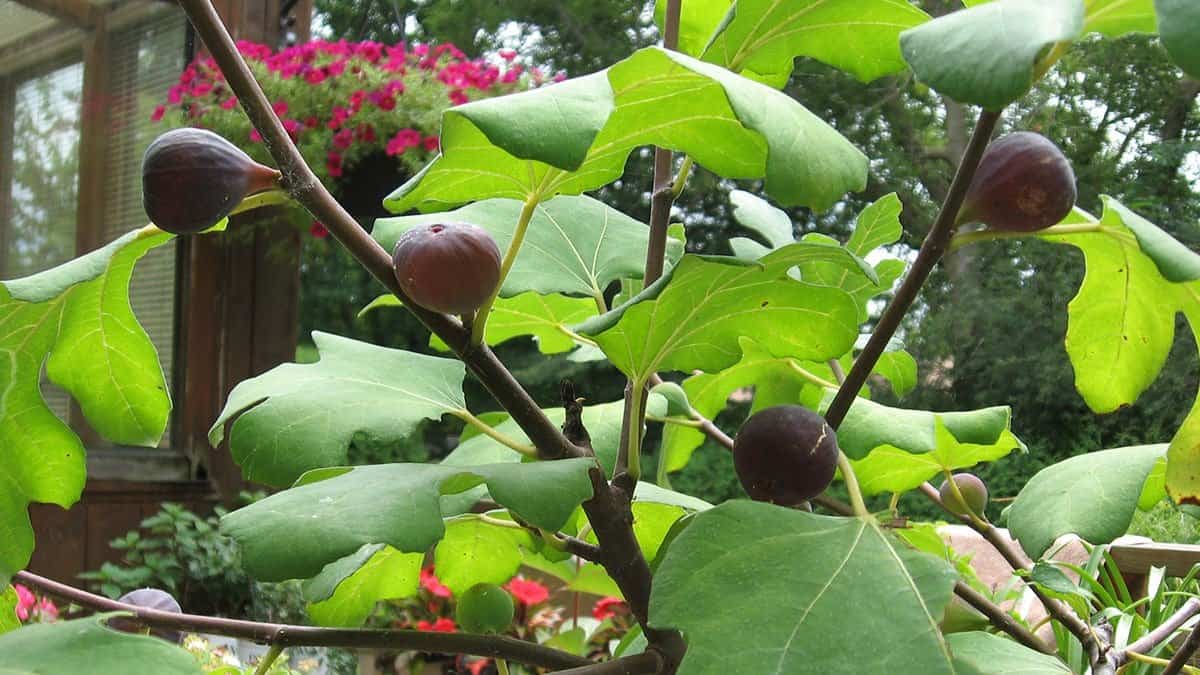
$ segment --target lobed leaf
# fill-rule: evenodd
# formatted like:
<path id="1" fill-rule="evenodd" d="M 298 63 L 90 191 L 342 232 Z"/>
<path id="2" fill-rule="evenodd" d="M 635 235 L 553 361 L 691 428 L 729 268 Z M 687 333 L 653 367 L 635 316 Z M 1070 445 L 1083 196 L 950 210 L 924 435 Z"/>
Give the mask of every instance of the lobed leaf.
<path id="1" fill-rule="evenodd" d="M 350 442 L 359 434 L 381 441 L 398 441 L 407 437 L 423 420 L 467 410 L 462 389 L 466 367 L 459 361 L 385 348 L 316 331 L 312 336 L 322 358 L 311 364 L 285 364 L 237 384 L 208 435 L 214 447 L 224 439 L 226 424 L 232 420 L 229 441 L 231 452 L 248 480 L 278 486 L 288 485 L 309 470 L 346 464 Z"/>
<path id="2" fill-rule="evenodd" d="M 648 610 L 652 626 L 681 629 L 689 645 L 679 675 L 723 675 L 734 672 L 773 674 L 804 672 L 836 673 L 891 672 L 954 673 L 952 655 L 937 626 L 958 575 L 944 561 L 909 548 L 868 520 L 826 517 L 754 502 L 732 501 L 695 516 L 692 523 L 672 542 L 657 572 Z M 888 612 L 879 612 L 879 604 L 861 602 L 868 595 L 885 601 Z M 862 650 L 862 636 L 870 635 L 872 649 Z M 754 617 L 753 630 L 746 630 L 747 617 Z"/>

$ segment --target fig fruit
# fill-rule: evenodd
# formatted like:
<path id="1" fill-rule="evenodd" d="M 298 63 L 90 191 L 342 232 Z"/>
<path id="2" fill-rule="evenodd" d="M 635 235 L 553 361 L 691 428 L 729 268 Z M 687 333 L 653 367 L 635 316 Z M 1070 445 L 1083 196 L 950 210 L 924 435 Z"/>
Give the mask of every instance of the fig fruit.
<path id="1" fill-rule="evenodd" d="M 988 491 L 983 481 L 973 474 L 967 473 L 959 473 L 952 476 L 952 477 L 966 503 L 959 500 L 950 486 L 948 481 L 943 481 L 939 491 L 940 497 L 946 508 L 957 515 L 965 517 L 969 513 L 973 513 L 979 516 L 983 516 L 988 500 Z"/>
<path id="2" fill-rule="evenodd" d="M 511 596 L 502 588 L 494 584 L 480 583 L 467 590 L 458 600 L 456 615 L 458 624 L 468 632 L 477 633 L 499 633 L 508 629 L 514 617 L 514 605 Z"/>
<path id="3" fill-rule="evenodd" d="M 172 595 L 164 591 L 153 588 L 143 588 L 126 593 L 119 598 L 118 602 L 145 608 L 174 613 L 183 613 L 180 605 Z M 109 626 L 118 630 L 132 633 L 144 631 L 144 627 L 135 618 L 127 617 L 114 617 L 108 622 Z M 150 630 L 150 634 L 171 642 L 179 642 L 181 635 L 179 631 L 163 628 L 155 628 Z"/>
<path id="4" fill-rule="evenodd" d="M 420 306 L 433 311 L 459 315 L 471 314 L 489 300 L 500 280 L 501 255 L 496 243 L 487 230 L 465 223 L 440 223 L 417 227 L 404 233 L 398 240 L 393 253 L 394 272 L 400 287 L 411 300 Z"/>
<path id="5" fill-rule="evenodd" d="M 166 132 L 155 139 L 146 150 L 142 165 L 143 205 L 150 220 L 160 229 L 179 235 L 198 233 L 212 226 L 230 214 L 246 196 L 275 187 L 280 176 L 279 171 L 258 163 L 223 137 L 204 129 L 182 128 Z"/>
<path id="6" fill-rule="evenodd" d="M 835 473 L 839 452 L 835 431 L 816 413 L 799 405 L 784 405 L 764 409 L 753 415 L 738 432 L 734 445 L 734 464 L 740 482 L 751 498 L 784 506 L 795 506 L 820 494 L 831 482 Z"/>
<path id="7" fill-rule="evenodd" d="M 1037 133 L 1022 131 L 1010 134 L 991 143 L 986 149 L 969 188 L 960 212 L 958 223 L 981 222 L 994 230 L 1018 232 L 1034 232 L 1057 224 L 1071 212 L 1077 197 L 1075 175 L 1067 158 L 1054 143 Z"/>

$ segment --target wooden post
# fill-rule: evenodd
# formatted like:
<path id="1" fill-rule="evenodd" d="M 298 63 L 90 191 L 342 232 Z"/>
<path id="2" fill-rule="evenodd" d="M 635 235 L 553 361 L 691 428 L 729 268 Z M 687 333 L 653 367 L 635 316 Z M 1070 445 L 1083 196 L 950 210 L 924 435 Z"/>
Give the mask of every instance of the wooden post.
<path id="1" fill-rule="evenodd" d="M 213 450 L 206 441 L 209 427 L 218 416 L 230 392 L 238 383 L 294 358 L 298 324 L 300 233 L 281 218 L 281 212 L 261 211 L 234 219 L 225 235 L 183 238 L 179 251 L 182 276 L 180 335 L 181 382 L 174 439 L 193 457 L 201 459 L 218 494 L 227 502 L 232 501 L 246 485 L 225 444 Z M 279 0 L 216 0 L 215 5 L 235 39 L 246 39 L 276 46 L 282 33 Z M 311 0 L 300 0 L 293 12 L 312 13 Z"/>

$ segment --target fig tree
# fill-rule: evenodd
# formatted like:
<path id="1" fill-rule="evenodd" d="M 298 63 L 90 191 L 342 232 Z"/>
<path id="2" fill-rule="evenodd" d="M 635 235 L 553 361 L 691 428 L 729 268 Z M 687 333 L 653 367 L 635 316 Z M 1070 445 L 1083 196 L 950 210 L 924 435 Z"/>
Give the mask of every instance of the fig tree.
<path id="1" fill-rule="evenodd" d="M 499 633 L 505 631 L 510 625 L 514 616 L 514 605 L 511 596 L 502 588 L 494 584 L 480 583 L 470 588 L 459 598 L 456 613 L 458 624 L 468 632 L 477 633 Z"/>
<path id="2" fill-rule="evenodd" d="M 1076 181 L 1072 167 L 1063 153 L 1053 142 L 1035 132 L 1021 131 L 1005 136 L 991 143 L 985 151 L 960 210 L 959 223 L 980 222 L 995 230 L 1018 232 L 1034 232 L 1057 224 L 1071 212 L 1076 200 Z"/>
<path id="3" fill-rule="evenodd" d="M 246 196 L 276 187 L 281 172 L 256 162 L 240 149 L 219 135 L 204 129 L 182 128 L 166 132 L 155 139 L 146 150 L 142 165 L 143 201 L 145 210 L 151 221 L 160 229 L 179 235 L 198 233 L 212 226 L 230 214 Z"/>
<path id="4" fill-rule="evenodd" d="M 965 517 L 970 512 L 982 517 L 988 501 L 988 494 L 986 486 L 982 480 L 970 473 L 959 473 L 952 476 L 954 481 L 966 504 L 958 499 L 948 481 L 943 481 L 939 491 L 940 497 L 947 509 L 956 514 Z"/>
<path id="5" fill-rule="evenodd" d="M 472 314 L 489 299 L 500 281 L 501 255 L 496 243 L 487 230 L 465 223 L 441 223 L 417 227 L 404 233 L 397 242 L 393 254 L 394 273 L 400 286 L 413 302 L 429 310 L 458 315 Z"/>
<path id="6" fill-rule="evenodd" d="M 820 494 L 831 482 L 835 473 L 839 452 L 835 431 L 816 413 L 799 405 L 784 405 L 764 409 L 751 416 L 738 433 L 734 445 L 734 465 L 741 484 L 752 499 L 787 506 L 795 506 Z"/>

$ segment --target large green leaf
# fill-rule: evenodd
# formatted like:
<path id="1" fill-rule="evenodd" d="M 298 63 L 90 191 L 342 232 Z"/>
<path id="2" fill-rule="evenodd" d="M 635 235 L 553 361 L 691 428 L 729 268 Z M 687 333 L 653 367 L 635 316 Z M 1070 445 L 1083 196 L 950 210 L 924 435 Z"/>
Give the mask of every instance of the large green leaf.
<path id="1" fill-rule="evenodd" d="M 685 152 L 707 169 L 728 178 L 764 178 L 766 190 L 782 203 L 824 210 L 849 190 L 861 190 L 866 182 L 867 158 L 836 131 L 786 95 L 723 69 L 677 53 L 648 47 L 600 73 L 527 92 L 463 105 L 447 111 L 443 120 L 442 155 L 385 200 L 388 207 L 399 213 L 414 207 L 427 212 L 491 197 L 544 200 L 558 194 L 579 194 L 616 180 L 623 172 L 628 155 L 636 146 L 655 145 Z M 600 112 L 580 122 L 561 122 L 564 112 L 592 105 L 605 116 L 602 129 L 596 125 Z"/>
<path id="2" fill-rule="evenodd" d="M 31 625 L 0 635 L 0 672 L 4 675 L 128 675 L 134 663 L 138 669 L 158 675 L 199 675 L 202 671 L 195 657 L 188 652 L 159 638 L 120 632 L 105 626 L 104 621 L 118 614 L 103 614 L 75 620 Z"/>
<path id="3" fill-rule="evenodd" d="M 791 2 L 772 0 L 736 0 L 715 36 L 704 51 L 703 59 L 737 72 L 745 70 L 755 78 L 780 88 L 788 82 L 796 56 L 808 56 L 850 73 L 864 82 L 906 70 L 899 46 L 899 35 L 903 31 L 928 21 L 928 15 L 908 2 L 892 0 L 799 0 Z"/>
<path id="4" fill-rule="evenodd" d="M 642 277 L 649 236 L 647 226 L 596 200 L 585 196 L 570 197 L 564 196 L 544 202 L 535 209 L 522 248 L 502 286 L 501 297 L 511 297 L 530 291 L 542 294 L 560 293 L 602 300 L 604 290 L 615 280 Z M 378 219 L 373 235 L 387 250 L 391 250 L 400 236 L 410 229 L 437 222 L 462 221 L 482 227 L 492 235 L 501 250 L 505 250 L 511 241 L 522 207 L 521 202 L 508 199 L 493 199 L 471 204 L 450 212 Z M 668 238 L 667 263 L 677 260 L 683 250 L 682 242 Z"/>
<path id="5" fill-rule="evenodd" d="M 0 634 L 13 630 L 21 626 L 17 618 L 16 613 L 16 607 L 19 600 L 14 587 L 8 585 L 0 594 Z"/>
<path id="6" fill-rule="evenodd" d="M 890 407 L 859 397 L 851 406 L 837 432 L 839 448 L 851 459 L 863 459 L 873 450 L 882 446 L 893 446 L 910 453 L 929 453 L 944 447 L 944 439 L 938 439 L 937 426 L 942 426 L 959 443 L 990 445 L 997 443 L 1009 427 L 1011 410 L 1006 406 L 998 406 L 963 412 L 935 412 Z M 832 392 L 828 392 L 822 407 L 826 407 L 832 400 Z"/>
<path id="7" fill-rule="evenodd" d="M 680 3 L 680 25 L 678 50 L 693 57 L 700 57 L 717 29 L 725 18 L 734 0 L 689 0 Z M 667 0 L 655 0 L 655 21 L 661 32 L 664 28 Z"/>
<path id="8" fill-rule="evenodd" d="M 950 652 L 937 626 L 950 599 L 957 573 L 942 560 L 908 548 L 872 521 L 821 516 L 759 503 L 732 501 L 700 514 L 671 544 L 656 575 L 648 612 L 652 626 L 680 628 L 689 644 L 679 675 L 725 675 L 735 673 L 954 673 Z M 880 612 L 878 602 L 863 602 L 864 597 L 886 598 L 887 612 Z M 864 636 L 869 636 L 871 649 L 862 649 Z M 753 630 L 747 630 L 747 617 L 753 617 Z"/>
<path id="9" fill-rule="evenodd" d="M 1036 559 L 1045 553 L 1055 539 L 1064 534 L 1073 533 L 1094 544 L 1105 544 L 1124 534 L 1128 528 L 1150 473 L 1167 449 L 1167 445 L 1145 445 L 1099 451 L 1073 457 L 1045 468 L 1030 479 L 1006 512 L 1007 526 L 1026 552 Z"/>
<path id="10" fill-rule="evenodd" d="M 475 515 L 464 515 L 447 521 L 445 535 L 435 548 L 434 564 L 440 581 L 445 584 L 456 597 L 478 583 L 502 584 L 512 578 L 520 568 L 523 559 L 522 548 L 533 549 L 532 537 L 527 531 L 515 529 L 487 522 Z"/>
<path id="11" fill-rule="evenodd" d="M 1117 37 L 1132 32 L 1153 33 L 1157 31 L 1154 0 L 1085 0 L 1085 32 L 1095 32 L 1110 37 Z M 994 0 L 964 0 L 964 5 L 969 7 Z"/>
<path id="12" fill-rule="evenodd" d="M 1073 672 L 1066 664 L 1053 656 L 1037 652 L 1006 638 L 979 631 L 972 631 L 950 634 L 946 638 L 953 654 L 956 671 L 962 675 L 1020 674 L 1025 675 L 1068 675 Z"/>
<path id="13" fill-rule="evenodd" d="M 386 545 L 373 544 L 363 546 L 359 551 L 327 566 L 315 577 L 306 581 L 303 586 L 309 616 L 320 626 L 356 627 L 363 624 L 378 601 L 386 599 L 400 599 L 416 595 L 424 553 L 402 553 Z"/>
<path id="14" fill-rule="evenodd" d="M 1061 0 L 1054 2 L 1039 0 L 999 0 L 949 14 L 904 32 L 900 38 L 903 55 L 918 78 L 939 92 L 961 102 L 976 104 L 990 110 L 997 111 L 1024 95 L 1033 84 L 1042 57 L 1057 44 L 1072 41 L 1084 33 L 1084 0 Z"/>
<path id="15" fill-rule="evenodd" d="M 734 260 L 686 256 L 668 275 L 626 304 L 578 327 L 580 333 L 592 336 L 614 364 L 633 379 L 641 381 L 660 369 L 715 372 L 737 363 L 740 353 L 737 342 L 742 335 L 751 335 L 773 355 L 820 361 L 837 357 L 849 350 L 857 336 L 857 310 L 853 300 L 842 290 L 788 279 L 787 271 L 797 265 L 818 260 L 843 265 L 855 274 L 870 278 L 857 259 L 841 247 L 796 242 L 771 253 L 753 265 Z"/>
<path id="16" fill-rule="evenodd" d="M 234 419 L 230 434 L 230 449 L 247 479 L 280 487 L 291 483 L 307 470 L 346 464 L 349 445 L 359 433 L 377 441 L 398 441 L 408 436 L 423 419 L 437 419 L 444 414 L 463 414 L 466 408 L 461 386 L 466 370 L 460 361 L 385 348 L 315 331 L 312 336 L 322 359 L 312 364 L 283 364 L 255 378 L 244 381 L 235 387 L 208 437 L 214 446 L 223 441 L 226 423 Z"/>
<path id="17" fill-rule="evenodd" d="M 1168 449 L 1165 482 L 1166 489 L 1176 503 L 1185 503 L 1200 505 L 1200 395 L 1198 395 L 1189 413 L 1171 441 Z M 1200 330 L 1200 281 L 1182 287 L 1180 293 L 1185 297 L 1186 305 L 1185 313 L 1194 338 L 1199 342 Z"/>
<path id="18" fill-rule="evenodd" d="M 240 545 L 244 569 L 253 577 L 266 581 L 313 577 L 329 564 L 360 551 L 366 544 L 387 544 L 404 553 L 423 553 L 444 535 L 442 496 L 457 494 L 486 483 L 492 498 L 530 523 L 548 530 L 559 530 L 579 504 L 593 495 L 588 471 L 596 465 L 593 460 L 582 458 L 544 462 L 493 464 L 463 468 L 430 464 L 393 464 L 307 472 L 295 486 L 222 517 L 221 529 Z"/>
<path id="19" fill-rule="evenodd" d="M 1161 38 L 1173 61 L 1192 77 L 1200 77 L 1200 44 L 1197 43 L 1196 36 L 1200 31 L 1200 5 L 1192 0 L 1153 0 L 1158 17 L 1158 27 Z"/>
<path id="20" fill-rule="evenodd" d="M 970 467 L 983 462 L 994 461 L 1009 454 L 1015 450 L 1023 448 L 1023 444 L 1007 429 L 992 443 L 970 443 L 961 441 L 948 431 L 939 417 L 936 421 L 936 434 L 937 446 L 934 450 L 923 453 L 910 452 L 892 445 L 883 445 L 874 449 L 863 459 L 851 462 L 864 494 L 871 495 L 882 493 L 902 493 L 915 488 L 947 470 L 956 470 Z"/>
<path id="21" fill-rule="evenodd" d="M 109 440 L 122 444 L 156 446 L 165 428 L 171 405 L 155 348 L 133 315 L 127 292 L 134 264 L 149 250 L 168 241 L 170 236 L 150 226 L 124 235 L 101 249 L 39 274 L 17 280 L 0 282 L 0 355 L 6 356 L 0 369 L 0 585 L 28 563 L 35 542 L 26 509 L 31 502 L 49 503 L 68 508 L 79 499 L 85 479 L 84 449 L 77 435 L 47 407 L 40 392 L 40 374 L 44 363 L 49 379 L 69 391 L 92 427 Z"/>
<path id="22" fill-rule="evenodd" d="M 1106 206 L 1098 231 L 1067 235 L 1047 235 L 1045 239 L 1078 247 L 1085 255 L 1086 273 L 1078 293 L 1069 303 L 1066 348 L 1075 372 L 1076 387 L 1089 406 L 1098 413 L 1110 412 L 1134 402 L 1156 378 L 1166 359 L 1174 338 L 1174 315 L 1178 305 L 1170 301 L 1178 295 L 1160 274 L 1158 265 L 1139 248 L 1139 240 L 1126 225 L 1126 216 L 1134 215 L 1106 196 Z M 1089 215 L 1077 211 L 1066 222 L 1075 223 L 1093 221 Z M 1152 225 L 1143 221 L 1137 226 L 1144 230 Z M 1171 258 L 1163 257 L 1163 265 L 1169 265 Z"/>

